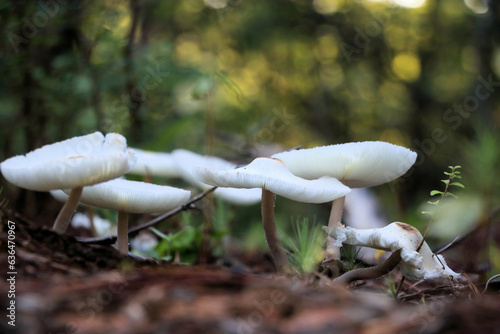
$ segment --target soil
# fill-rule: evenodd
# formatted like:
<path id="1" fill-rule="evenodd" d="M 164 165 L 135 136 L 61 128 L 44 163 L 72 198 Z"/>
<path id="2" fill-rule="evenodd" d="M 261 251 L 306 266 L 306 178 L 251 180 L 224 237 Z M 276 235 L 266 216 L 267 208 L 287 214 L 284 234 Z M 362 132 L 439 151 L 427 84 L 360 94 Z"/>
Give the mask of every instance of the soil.
<path id="1" fill-rule="evenodd" d="M 451 287 L 449 282 L 417 284 L 405 280 L 396 300 L 391 294 L 384 278 L 357 282 L 348 287 L 333 285 L 331 279 L 319 273 L 300 276 L 280 277 L 273 272 L 273 266 L 267 254 L 249 254 L 235 253 L 224 261 L 186 266 L 120 255 L 113 247 L 79 242 L 71 236 L 55 234 L 47 228 L 39 227 L 16 214 L 2 216 L 0 264 L 2 269 L 0 304 L 2 310 L 1 333 L 21 333 L 25 334 L 54 333 L 230 333 L 238 334 L 257 333 L 364 333 L 368 334 L 389 333 L 500 333 L 500 297 L 498 283 L 490 284 L 483 295 L 484 285 L 470 283 Z M 15 224 L 15 247 L 8 248 L 9 227 Z M 15 249 L 15 265 L 9 269 L 9 250 Z M 397 283 L 401 276 L 397 269 L 391 273 Z M 8 310 L 14 300 L 15 312 Z"/>

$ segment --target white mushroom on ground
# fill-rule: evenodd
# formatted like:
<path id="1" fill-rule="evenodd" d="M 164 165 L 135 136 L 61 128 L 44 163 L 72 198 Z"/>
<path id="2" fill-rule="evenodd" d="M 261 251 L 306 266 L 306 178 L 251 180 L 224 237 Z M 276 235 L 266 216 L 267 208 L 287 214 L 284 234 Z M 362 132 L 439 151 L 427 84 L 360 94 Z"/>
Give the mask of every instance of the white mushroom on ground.
<path id="1" fill-rule="evenodd" d="M 77 205 L 84 186 L 92 185 L 119 177 L 128 171 L 135 162 L 135 158 L 131 151 L 127 150 L 126 139 L 121 135 L 114 133 L 110 133 L 105 136 L 99 132 L 47 145 L 21 156 L 16 156 L 2 162 L 0 166 L 1 172 L 8 181 L 17 186 L 34 191 L 48 191 L 58 189 L 71 189 L 68 199 L 57 217 L 53 227 L 54 231 L 61 234 L 65 232 Z"/>
<path id="2" fill-rule="evenodd" d="M 116 225 L 113 225 L 109 220 L 101 218 L 100 216 L 94 214 L 91 220 L 90 215 L 78 212 L 72 217 L 71 226 L 75 227 L 81 227 L 92 230 L 95 230 L 95 235 L 93 236 L 100 237 L 116 234 L 117 233 L 117 229 Z"/>
<path id="3" fill-rule="evenodd" d="M 377 141 L 365 141 L 318 147 L 309 149 L 296 150 L 278 153 L 272 156 L 283 161 L 288 169 L 295 175 L 307 179 L 315 179 L 325 176 L 335 177 L 348 187 L 353 188 L 371 187 L 392 181 L 406 173 L 416 160 L 417 154 L 409 149 L 389 143 Z M 328 226 L 335 226 L 342 219 L 345 197 L 341 197 L 333 201 Z M 327 248 L 327 254 L 337 250 Z"/>
<path id="4" fill-rule="evenodd" d="M 345 213 L 343 217 L 343 222 L 347 225 L 354 228 L 360 229 L 375 228 L 379 228 L 387 226 L 388 222 L 387 217 L 382 213 L 379 200 L 371 189 L 365 188 L 354 188 L 345 198 Z M 371 265 L 379 263 L 382 259 L 387 257 L 385 252 L 371 248 L 363 247 L 358 248 L 358 258 L 364 262 Z"/>
<path id="5" fill-rule="evenodd" d="M 187 150 L 181 149 L 176 149 L 171 153 L 176 167 L 182 179 L 192 185 L 205 191 L 211 188 L 213 186 L 200 181 L 195 174 L 195 169 L 199 167 L 203 167 L 211 169 L 224 171 L 237 168 L 236 164 L 230 162 L 220 158 L 212 156 L 203 156 Z M 261 190 L 257 188 L 240 189 L 227 187 L 219 187 L 214 191 L 214 195 L 232 204 L 239 205 L 252 205 L 258 203 L 261 199 Z"/>
<path id="6" fill-rule="evenodd" d="M 147 175 L 165 177 L 173 178 L 174 177 L 180 177 L 180 174 L 178 170 L 171 154 L 170 153 L 156 152 L 143 150 L 134 148 L 129 148 L 135 155 L 137 159 L 137 162 L 128 173 L 134 174 Z"/>
<path id="7" fill-rule="evenodd" d="M 344 243 L 356 246 L 363 246 L 393 252 L 400 252 L 401 262 L 400 267 L 404 276 L 414 281 L 438 279 L 440 278 L 451 279 L 459 279 L 460 275 L 449 268 L 446 263 L 442 255 L 434 254 L 426 242 L 424 242 L 420 250 L 416 252 L 423 238 L 420 232 L 414 227 L 408 224 L 399 222 L 394 222 L 382 228 L 368 229 L 356 229 L 339 224 L 333 227 L 329 226 L 324 228 L 328 235 L 337 240 L 337 246 L 341 246 Z"/>
<path id="8" fill-rule="evenodd" d="M 201 167 L 197 168 L 196 173 L 201 181 L 214 186 L 244 188 L 262 188 L 262 218 L 266 239 L 278 272 L 283 273 L 291 271 L 286 254 L 277 233 L 274 218 L 274 193 L 296 201 L 307 203 L 324 203 L 345 195 L 351 190 L 334 178 L 326 177 L 316 180 L 306 180 L 292 174 L 280 160 L 271 158 L 257 158 L 247 165 L 238 169 L 218 170 Z"/>
<path id="9" fill-rule="evenodd" d="M 122 179 L 116 179 L 110 181 L 83 188 L 80 200 L 81 203 L 97 207 L 114 210 L 118 210 L 118 228 L 117 239 L 118 249 L 121 253 L 128 254 L 128 213 L 158 213 L 165 212 L 182 204 L 190 198 L 191 192 L 186 190 L 167 186 L 163 186 L 141 182 Z M 67 193 L 71 190 L 63 190 Z"/>

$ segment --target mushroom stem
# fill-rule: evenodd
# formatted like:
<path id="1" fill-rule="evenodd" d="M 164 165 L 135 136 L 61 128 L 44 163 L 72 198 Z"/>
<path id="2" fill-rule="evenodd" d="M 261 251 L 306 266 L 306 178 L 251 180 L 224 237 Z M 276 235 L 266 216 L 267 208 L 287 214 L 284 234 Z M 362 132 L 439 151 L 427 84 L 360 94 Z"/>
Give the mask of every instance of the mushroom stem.
<path id="1" fill-rule="evenodd" d="M 119 211 L 118 213 L 118 217 L 117 240 L 117 246 L 120 253 L 124 254 L 128 254 L 129 250 L 128 243 L 128 214 L 125 212 Z"/>
<path id="2" fill-rule="evenodd" d="M 337 224 L 341 221 L 344 207 L 345 200 L 345 196 L 338 198 L 333 201 L 329 219 L 328 226 L 331 227 L 337 226 Z M 326 245 L 326 249 L 327 259 L 336 259 L 340 260 L 340 247 L 335 246 L 335 241 L 328 235 L 328 241 Z"/>
<path id="3" fill-rule="evenodd" d="M 62 235 L 66 231 L 69 225 L 72 216 L 79 202 L 82 192 L 83 187 L 76 187 L 72 189 L 70 194 L 66 202 L 61 210 L 58 215 L 54 223 L 52 230 L 57 233 Z"/>
<path id="4" fill-rule="evenodd" d="M 345 200 L 345 196 L 333 200 L 335 201 L 332 202 L 332 206 L 330 214 L 328 226 L 330 227 L 337 226 L 337 223 L 341 221 L 344 207 Z"/>
<path id="5" fill-rule="evenodd" d="M 265 237 L 278 272 L 280 274 L 292 272 L 286 253 L 278 236 L 274 216 L 274 194 L 270 191 L 263 188 L 262 191 L 262 219 Z"/>
<path id="6" fill-rule="evenodd" d="M 89 219 L 90 223 L 90 226 L 92 234 L 94 237 L 98 237 L 99 235 L 96 228 L 94 220 L 94 209 L 93 207 L 89 207 L 87 211 L 87 215 Z"/>
<path id="7" fill-rule="evenodd" d="M 384 275 L 388 273 L 394 269 L 401 261 L 401 250 L 397 250 L 396 252 L 393 252 L 389 258 L 379 265 L 367 268 L 360 268 L 349 271 L 334 280 L 336 282 L 345 284 L 349 284 L 355 280 L 376 278 Z"/>

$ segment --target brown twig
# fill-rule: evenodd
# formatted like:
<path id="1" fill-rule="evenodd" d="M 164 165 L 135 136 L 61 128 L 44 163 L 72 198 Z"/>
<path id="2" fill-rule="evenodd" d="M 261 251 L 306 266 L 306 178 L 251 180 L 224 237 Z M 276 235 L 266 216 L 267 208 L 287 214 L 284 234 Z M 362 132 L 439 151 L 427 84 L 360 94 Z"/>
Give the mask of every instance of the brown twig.
<path id="1" fill-rule="evenodd" d="M 153 226 L 162 221 L 166 219 L 170 218 L 183 211 L 189 210 L 193 208 L 192 205 L 214 191 L 218 187 L 213 187 L 202 193 L 194 197 L 185 203 L 178 207 L 143 224 L 129 229 L 128 232 L 128 236 L 131 237 L 135 236 L 139 232 Z M 85 243 L 90 243 L 104 245 L 110 245 L 117 241 L 117 235 L 110 235 L 110 236 L 95 238 L 90 238 L 76 237 L 77 241 Z"/>
<path id="2" fill-rule="evenodd" d="M 401 259 L 401 250 L 392 253 L 392 255 L 385 261 L 379 265 L 367 268 L 361 268 L 352 270 L 347 272 L 333 281 L 336 282 L 345 284 L 349 284 L 354 281 L 364 279 L 370 279 L 379 277 L 385 275 L 391 271 L 400 263 Z"/>
<path id="3" fill-rule="evenodd" d="M 400 280 L 398 285 L 396 291 L 394 298 L 397 299 L 400 291 L 402 287 L 405 280 L 405 276 L 402 276 L 401 280 Z"/>

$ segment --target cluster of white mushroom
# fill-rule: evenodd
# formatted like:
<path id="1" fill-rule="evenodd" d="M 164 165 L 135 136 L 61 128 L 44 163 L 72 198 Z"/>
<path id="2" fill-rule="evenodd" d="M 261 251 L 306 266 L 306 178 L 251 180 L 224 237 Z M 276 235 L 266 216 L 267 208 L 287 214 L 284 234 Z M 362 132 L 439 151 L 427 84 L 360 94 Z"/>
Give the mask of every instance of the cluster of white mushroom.
<path id="1" fill-rule="evenodd" d="M 190 198 L 190 192 L 185 190 L 171 187 L 126 180 L 118 178 L 131 169 L 137 159 L 131 150 L 127 148 L 126 140 L 121 134 L 111 133 L 104 136 L 100 131 L 85 136 L 77 137 L 42 147 L 25 155 L 13 157 L 2 162 L 0 166 L 1 172 L 7 180 L 16 186 L 35 191 L 49 191 L 59 189 L 63 190 L 69 196 L 54 223 L 53 230 L 61 234 L 65 232 L 78 204 L 80 203 L 118 211 L 118 249 L 123 253 L 128 253 L 128 213 L 146 213 L 163 212 L 179 205 Z"/>
<path id="2" fill-rule="evenodd" d="M 386 227 L 392 231 L 384 234 L 385 230 L 357 230 L 350 228 L 345 229 L 340 223 L 343 211 L 345 195 L 353 188 L 370 187 L 389 182 L 405 174 L 416 161 L 417 154 L 407 148 L 383 142 L 359 142 L 288 151 L 276 154 L 269 158 L 258 158 L 246 166 L 235 169 L 218 169 L 203 167 L 197 168 L 197 176 L 203 182 L 216 186 L 245 188 L 262 187 L 262 211 L 264 230 L 272 256 L 279 272 L 285 273 L 291 270 L 287 258 L 277 234 L 274 219 L 273 210 L 274 206 L 273 193 L 294 200 L 309 203 L 321 203 L 333 201 L 328 226 L 325 230 L 330 237 L 338 239 L 327 243 L 327 252 L 340 258 L 339 250 L 343 243 L 380 249 L 394 252 L 401 251 L 402 270 L 408 278 L 419 279 L 452 278 L 459 277 L 446 264 L 443 258 L 432 253 L 428 245 L 424 242 L 420 249 L 414 243 L 406 243 L 408 231 L 399 227 L 399 235 L 393 224 Z M 416 228 L 411 227 L 414 239 L 422 242 L 422 237 Z M 345 238 L 347 230 L 351 235 L 363 234 L 366 239 Z"/>
<path id="3" fill-rule="evenodd" d="M 192 185 L 205 190 L 213 186 L 217 187 L 215 195 L 238 205 L 250 205 L 262 200 L 262 218 L 266 239 L 278 271 L 284 273 L 291 271 L 287 256 L 277 234 L 274 218 L 274 193 L 304 203 L 318 203 L 333 202 L 327 233 L 338 241 L 328 243 L 330 253 L 338 253 L 338 248 L 344 243 L 393 251 L 402 250 L 403 271 L 409 278 L 426 279 L 456 275 L 446 265 L 443 258 L 434 256 L 425 242 L 421 249 L 393 240 L 405 240 L 404 232 L 400 237 L 391 227 L 391 234 L 373 230 L 359 231 L 340 225 L 344 203 L 344 196 L 353 188 L 374 186 L 391 181 L 406 173 L 416 160 L 416 153 L 403 147 L 383 142 L 364 142 L 335 145 L 278 153 L 269 158 L 259 157 L 247 165 L 239 168 L 234 164 L 216 157 L 203 156 L 181 149 L 175 150 L 171 153 L 157 153 L 128 148 L 125 137 L 114 133 L 104 135 L 99 132 L 48 145 L 22 156 L 13 157 L 1 163 L 0 168 L 5 178 L 16 186 L 36 191 L 48 191 L 60 189 L 69 195 L 54 224 L 53 231 L 64 233 L 79 203 L 118 211 L 118 248 L 123 254 L 128 252 L 128 230 L 127 213 L 162 213 L 180 205 L 189 199 L 192 192 L 182 189 L 128 180 L 121 178 L 127 172 L 153 176 L 180 177 Z M 420 235 L 414 227 L 412 233 Z"/>
<path id="4" fill-rule="evenodd" d="M 99 131 L 91 134 L 74 138 L 44 146 L 26 154 L 9 158 L 0 164 L 0 169 L 4 177 L 13 184 L 19 187 L 35 191 L 50 191 L 56 198 L 65 202 L 54 223 L 53 230 L 60 234 L 65 232 L 76 209 L 79 204 L 88 205 L 118 211 L 118 250 L 123 253 L 128 253 L 128 213 L 163 213 L 186 202 L 192 196 L 190 191 L 173 187 L 127 180 L 121 177 L 126 173 L 146 174 L 158 176 L 177 177 L 181 176 L 190 183 L 203 189 L 210 187 L 198 181 L 192 176 L 194 165 L 214 166 L 220 168 L 234 168 L 236 165 L 214 157 L 205 157 L 183 150 L 176 150 L 172 154 L 148 152 L 127 147 L 126 139 L 120 134 L 110 133 L 105 136 Z M 259 190 L 221 189 L 216 191 L 216 195 L 238 204 L 253 204 L 260 200 Z"/>

